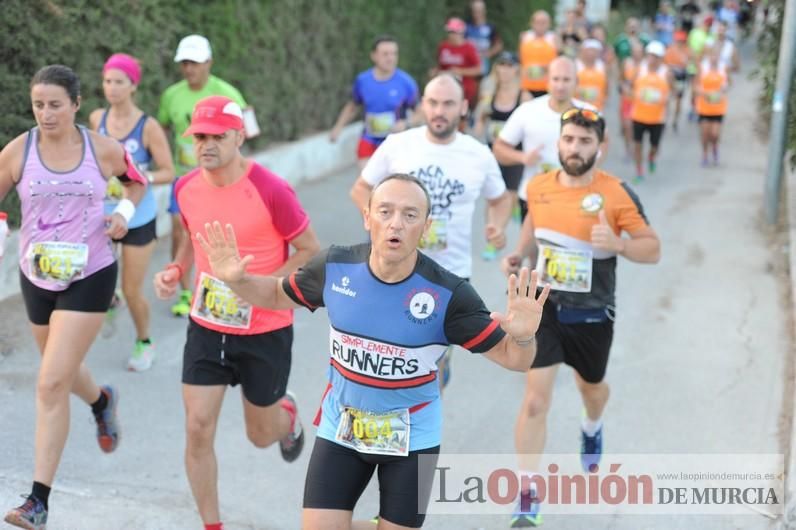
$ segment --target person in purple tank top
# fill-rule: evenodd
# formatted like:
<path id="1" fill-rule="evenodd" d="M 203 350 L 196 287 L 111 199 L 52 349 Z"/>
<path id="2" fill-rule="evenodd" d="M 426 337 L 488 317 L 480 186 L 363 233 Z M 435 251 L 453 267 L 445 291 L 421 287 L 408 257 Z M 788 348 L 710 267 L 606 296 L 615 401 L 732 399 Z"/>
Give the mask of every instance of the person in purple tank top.
<path id="1" fill-rule="evenodd" d="M 68 436 L 70 412 L 69 396 L 70 390 L 91 406 L 97 425 L 97 439 L 102 452 L 114 452 L 119 440 L 119 430 L 116 416 L 117 392 L 113 386 L 97 386 L 83 361 L 101 326 L 115 288 L 117 267 L 111 241 L 125 236 L 128 224 L 146 187 L 146 180 L 135 167 L 119 142 L 76 125 L 75 117 L 80 105 L 80 82 L 74 72 L 66 66 L 52 65 L 40 69 L 31 80 L 31 103 L 37 126 L 11 141 L 0 153 L 0 201 L 15 187 L 20 199 L 22 212 L 19 253 L 21 290 L 33 334 L 42 355 L 36 389 L 36 423 L 34 449 L 34 480 L 31 493 L 22 505 L 8 512 L 4 521 L 21 528 L 43 530 L 47 520 L 49 492 Z M 105 214 L 103 204 L 108 177 L 117 175 L 124 186 L 124 198 L 110 216 Z"/>

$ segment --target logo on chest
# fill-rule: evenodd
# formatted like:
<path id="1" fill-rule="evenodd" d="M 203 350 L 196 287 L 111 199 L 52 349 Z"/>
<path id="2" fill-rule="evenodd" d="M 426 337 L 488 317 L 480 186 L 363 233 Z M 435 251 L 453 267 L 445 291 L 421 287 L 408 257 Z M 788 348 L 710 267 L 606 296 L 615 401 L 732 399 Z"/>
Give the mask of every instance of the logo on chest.
<path id="1" fill-rule="evenodd" d="M 592 193 L 585 196 L 584 197 L 581 202 L 581 210 L 588 213 L 596 213 L 603 209 L 605 201 L 604 197 L 599 193 Z"/>
<path id="2" fill-rule="evenodd" d="M 353 290 L 349 288 L 350 282 L 350 278 L 347 276 L 343 276 L 340 280 L 340 285 L 338 285 L 333 281 L 331 285 L 331 290 L 349 297 L 355 298 L 357 293 Z"/>
<path id="3" fill-rule="evenodd" d="M 407 301 L 405 305 L 405 313 L 409 321 L 418 324 L 426 324 L 436 319 L 438 315 L 438 308 L 439 294 L 432 290 L 427 288 L 421 289 L 413 289 L 407 297 Z"/>

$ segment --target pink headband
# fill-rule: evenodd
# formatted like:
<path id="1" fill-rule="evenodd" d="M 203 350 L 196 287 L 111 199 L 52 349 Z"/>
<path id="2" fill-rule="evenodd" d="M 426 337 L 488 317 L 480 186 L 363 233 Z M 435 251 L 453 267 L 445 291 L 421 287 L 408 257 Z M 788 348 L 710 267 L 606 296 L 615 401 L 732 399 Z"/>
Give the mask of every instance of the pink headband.
<path id="1" fill-rule="evenodd" d="M 125 73 L 134 85 L 138 85 L 141 78 L 141 69 L 137 60 L 132 56 L 122 53 L 118 53 L 110 56 L 103 67 L 103 74 L 107 72 L 108 69 L 117 69 Z"/>

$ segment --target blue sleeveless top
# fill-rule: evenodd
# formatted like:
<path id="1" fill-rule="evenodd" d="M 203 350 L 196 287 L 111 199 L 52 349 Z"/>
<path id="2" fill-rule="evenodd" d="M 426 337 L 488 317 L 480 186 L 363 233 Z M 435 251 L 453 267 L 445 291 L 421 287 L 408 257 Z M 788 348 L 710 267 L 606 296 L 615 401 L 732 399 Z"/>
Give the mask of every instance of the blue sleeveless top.
<path id="1" fill-rule="evenodd" d="M 143 136 L 144 126 L 148 116 L 144 113 L 129 134 L 120 141 L 138 167 L 143 171 L 148 170 L 152 159 L 151 155 L 144 145 Z M 145 194 L 136 208 L 135 214 L 128 224 L 129 229 L 138 228 L 151 222 L 157 216 L 157 206 L 152 185 L 148 185 Z M 113 177 L 108 181 L 108 189 L 105 199 L 105 214 L 110 216 L 122 197 L 122 187 L 117 178 Z M 104 112 L 97 132 L 102 135 L 109 136 L 106 124 L 108 110 Z"/>

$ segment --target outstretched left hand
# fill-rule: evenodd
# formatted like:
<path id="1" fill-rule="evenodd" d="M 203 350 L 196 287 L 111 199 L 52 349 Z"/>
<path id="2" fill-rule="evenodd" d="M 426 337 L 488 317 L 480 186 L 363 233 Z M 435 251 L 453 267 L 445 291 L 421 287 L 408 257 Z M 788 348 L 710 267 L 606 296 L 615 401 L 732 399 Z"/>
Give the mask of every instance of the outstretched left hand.
<path id="1" fill-rule="evenodd" d="M 538 276 L 536 271 L 530 271 L 528 267 L 522 267 L 518 276 L 512 273 L 508 279 L 508 297 L 506 314 L 494 312 L 489 316 L 499 322 L 502 329 L 515 340 L 526 340 L 536 334 L 542 317 L 543 306 L 548 296 L 550 289 L 549 285 L 544 287 L 537 298 L 536 293 Z"/>

